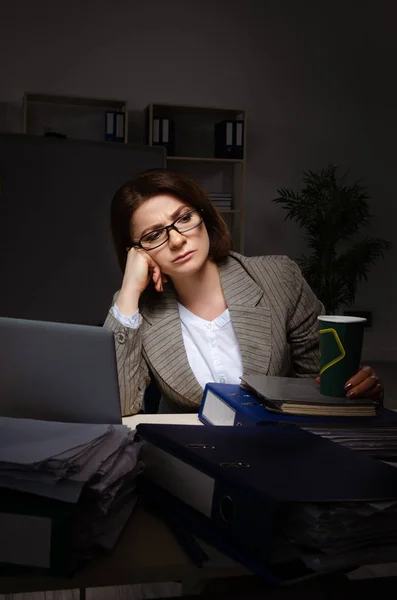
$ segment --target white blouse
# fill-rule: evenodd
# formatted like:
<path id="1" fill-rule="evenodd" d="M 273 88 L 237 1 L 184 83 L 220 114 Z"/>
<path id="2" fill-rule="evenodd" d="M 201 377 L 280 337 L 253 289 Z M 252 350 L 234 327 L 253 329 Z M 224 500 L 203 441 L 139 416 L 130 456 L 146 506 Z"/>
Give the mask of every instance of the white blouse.
<path id="1" fill-rule="evenodd" d="M 195 376 L 203 389 L 206 383 L 211 382 L 239 384 L 243 371 L 242 360 L 239 346 L 230 317 L 228 308 L 213 321 L 207 321 L 195 315 L 178 303 L 179 312 L 181 323 L 183 340 L 189 364 Z M 122 315 L 115 303 L 111 310 L 114 317 L 124 326 L 135 329 L 140 326 L 141 318 L 139 311 L 130 316 Z"/>

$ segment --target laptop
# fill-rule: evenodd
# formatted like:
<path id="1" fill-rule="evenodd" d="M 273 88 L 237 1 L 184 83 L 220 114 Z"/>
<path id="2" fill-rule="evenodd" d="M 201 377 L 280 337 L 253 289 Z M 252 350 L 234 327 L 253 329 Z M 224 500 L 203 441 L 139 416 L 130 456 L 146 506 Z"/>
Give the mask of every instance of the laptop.
<path id="1" fill-rule="evenodd" d="M 101 327 L 0 317 L 0 416 L 69 422 L 118 424 L 122 422 L 114 336 L 113 332 Z"/>

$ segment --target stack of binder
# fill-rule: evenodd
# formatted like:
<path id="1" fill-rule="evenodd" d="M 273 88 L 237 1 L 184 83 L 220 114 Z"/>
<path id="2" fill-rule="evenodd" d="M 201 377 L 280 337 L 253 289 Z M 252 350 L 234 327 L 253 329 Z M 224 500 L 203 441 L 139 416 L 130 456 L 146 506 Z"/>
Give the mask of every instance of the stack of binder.
<path id="1" fill-rule="evenodd" d="M 121 142 L 125 141 L 125 113 L 121 112 L 107 111 L 105 114 L 105 140 L 108 141 Z"/>
<path id="2" fill-rule="evenodd" d="M 124 425 L 110 425 L 65 423 L 2 417 L 0 421 L 0 523 L 1 536 L 0 553 L 1 572 L 24 568 L 34 568 L 56 574 L 70 574 L 95 555 L 112 550 L 137 501 L 136 478 L 143 468 L 139 459 L 140 443 L 135 441 L 135 433 Z"/>
<path id="3" fill-rule="evenodd" d="M 219 158 L 238 159 L 244 159 L 244 121 L 240 120 L 225 120 L 215 124 L 214 133 L 214 137 L 215 157 Z"/>
<path id="4" fill-rule="evenodd" d="M 136 432 L 145 442 L 142 448 L 142 458 L 145 464 L 141 484 L 148 500 L 165 516 L 188 551 L 201 564 L 205 563 L 205 553 L 200 545 L 200 539 L 208 542 L 260 575 L 272 581 L 285 581 L 310 576 L 335 568 L 349 568 L 359 565 L 364 551 L 376 559 L 377 550 L 382 549 L 382 561 L 397 554 L 397 546 L 387 532 L 397 533 L 397 471 L 391 466 L 350 450 L 292 425 L 276 423 L 268 427 L 212 427 L 139 424 Z M 376 525 L 364 527 L 365 517 L 372 512 L 377 514 Z M 333 531 L 338 514 L 343 514 L 343 526 Z M 327 564 L 315 562 L 330 555 L 334 561 Z M 312 506 L 318 511 L 313 518 Z"/>
<path id="5" fill-rule="evenodd" d="M 209 383 L 204 390 L 203 397 L 199 411 L 199 419 L 206 425 L 256 426 L 264 426 L 274 423 L 294 424 L 310 432 L 321 436 L 354 450 L 379 459 L 397 462 L 397 412 L 382 408 L 378 410 L 376 416 L 330 416 L 326 414 L 287 414 L 270 409 L 260 396 L 238 385 Z M 313 385 L 313 381 L 304 382 L 309 388 L 309 392 Z M 298 385 L 300 390 L 306 387 Z"/>
<path id="6" fill-rule="evenodd" d="M 160 118 L 153 118 L 152 127 L 152 145 L 160 145 L 165 147 L 169 156 L 175 155 L 175 124 L 173 120 L 168 118 Z"/>

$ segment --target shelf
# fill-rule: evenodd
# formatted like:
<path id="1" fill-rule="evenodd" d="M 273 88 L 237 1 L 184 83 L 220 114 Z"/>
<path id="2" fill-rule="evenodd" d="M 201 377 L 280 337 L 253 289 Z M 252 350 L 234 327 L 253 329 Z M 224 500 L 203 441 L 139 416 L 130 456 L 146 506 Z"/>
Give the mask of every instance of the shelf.
<path id="1" fill-rule="evenodd" d="M 166 161 L 184 161 L 195 162 L 218 163 L 243 164 L 245 160 L 241 159 L 220 158 L 208 157 L 200 157 L 178 156 L 167 156 Z"/>
<path id="2" fill-rule="evenodd" d="M 84 139 L 94 141 L 105 141 L 105 113 L 110 112 L 124 114 L 124 121 L 122 139 L 116 143 L 128 142 L 128 107 L 126 101 L 106 98 L 92 98 L 25 92 L 23 100 L 23 113 L 22 132 L 26 134 L 42 135 L 49 131 L 58 131 L 70 139 Z"/>
<path id="3" fill-rule="evenodd" d="M 125 110 L 127 102 L 118 100 L 78 97 L 32 93 L 27 92 L 25 95 L 25 102 L 32 103 L 38 103 L 57 104 L 65 106 L 84 106 L 100 108 L 108 108 L 117 109 L 121 111 Z"/>
<path id="4" fill-rule="evenodd" d="M 163 103 L 151 103 L 146 108 L 146 140 L 149 145 L 157 145 L 162 139 L 166 140 L 165 146 L 167 154 L 166 159 L 167 166 L 198 182 L 204 190 L 215 190 L 230 201 L 221 203 L 221 197 L 217 198 L 222 206 L 216 206 L 216 200 L 212 203 L 226 223 L 231 233 L 233 249 L 244 254 L 244 196 L 246 153 L 233 153 L 242 158 L 232 158 L 223 150 L 218 154 L 226 154 L 223 158 L 217 157 L 216 126 L 223 121 L 243 121 L 243 147 L 246 148 L 246 114 L 244 110 L 215 106 L 178 105 Z M 168 124 L 160 121 L 156 123 L 155 119 L 171 120 Z"/>

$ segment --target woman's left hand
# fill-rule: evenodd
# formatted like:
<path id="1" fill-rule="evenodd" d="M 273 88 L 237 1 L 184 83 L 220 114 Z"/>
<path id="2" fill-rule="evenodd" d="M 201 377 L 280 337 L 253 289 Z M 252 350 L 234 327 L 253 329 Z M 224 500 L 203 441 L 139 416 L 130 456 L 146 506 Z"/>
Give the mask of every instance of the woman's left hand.
<path id="1" fill-rule="evenodd" d="M 384 388 L 379 378 L 370 366 L 363 366 L 359 372 L 348 380 L 345 385 L 346 395 L 349 398 L 372 398 L 376 400 L 382 401 L 384 396 Z"/>
<path id="2" fill-rule="evenodd" d="M 384 396 L 384 388 L 379 378 L 371 367 L 365 366 L 360 369 L 360 371 L 348 380 L 345 385 L 346 396 L 350 398 L 372 398 L 382 403 Z M 316 381 L 320 384 L 320 377 L 316 377 Z"/>

